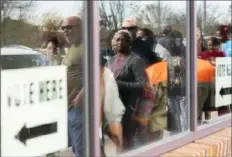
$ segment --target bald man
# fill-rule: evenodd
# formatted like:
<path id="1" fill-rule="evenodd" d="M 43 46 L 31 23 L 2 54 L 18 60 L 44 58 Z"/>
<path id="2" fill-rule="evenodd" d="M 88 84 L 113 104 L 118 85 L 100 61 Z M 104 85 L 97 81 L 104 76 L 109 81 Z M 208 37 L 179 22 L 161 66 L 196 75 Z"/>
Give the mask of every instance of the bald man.
<path id="1" fill-rule="evenodd" d="M 81 45 L 82 39 L 82 23 L 80 18 L 75 16 L 72 16 L 67 18 L 62 22 L 62 26 L 61 27 L 64 33 L 64 36 L 67 42 L 69 43 L 70 47 L 67 53 L 62 62 L 62 64 L 67 66 L 67 73 L 68 95 L 68 109 L 69 107 L 68 114 L 68 127 L 69 141 L 72 146 L 72 149 L 76 156 L 83 156 L 83 139 L 84 135 L 83 133 L 84 125 L 83 120 L 84 118 L 82 108 L 82 104 L 75 105 L 75 108 L 71 101 L 78 95 L 78 94 L 83 87 L 83 64 L 82 62 L 84 58 L 84 51 L 82 43 Z"/>

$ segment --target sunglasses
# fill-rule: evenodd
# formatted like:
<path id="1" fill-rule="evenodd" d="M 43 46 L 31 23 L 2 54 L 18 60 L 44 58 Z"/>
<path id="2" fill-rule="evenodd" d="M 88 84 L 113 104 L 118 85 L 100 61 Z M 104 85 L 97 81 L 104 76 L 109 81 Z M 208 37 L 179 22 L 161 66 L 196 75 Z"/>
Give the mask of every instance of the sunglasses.
<path id="1" fill-rule="evenodd" d="M 70 30 L 74 27 L 78 27 L 80 25 L 69 25 L 65 26 L 62 26 L 61 29 L 62 30 L 64 31 L 65 29 Z"/>
<path id="2" fill-rule="evenodd" d="M 131 26 L 133 27 L 122 27 L 123 31 L 124 30 L 132 31 L 138 28 L 135 26 Z"/>

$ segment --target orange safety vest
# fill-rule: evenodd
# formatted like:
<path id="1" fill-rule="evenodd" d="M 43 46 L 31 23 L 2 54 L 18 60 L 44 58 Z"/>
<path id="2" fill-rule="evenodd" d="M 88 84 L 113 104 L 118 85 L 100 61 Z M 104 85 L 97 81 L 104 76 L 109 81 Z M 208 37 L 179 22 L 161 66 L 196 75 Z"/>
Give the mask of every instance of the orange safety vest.
<path id="1" fill-rule="evenodd" d="M 215 67 L 208 61 L 201 59 L 197 59 L 197 77 L 198 83 L 209 83 L 214 81 L 215 75 Z"/>
<path id="2" fill-rule="evenodd" d="M 150 65 L 152 66 L 147 67 L 146 70 L 148 77 L 149 80 L 152 85 L 158 84 L 160 82 L 169 80 L 168 79 L 168 63 L 163 61 L 157 63 Z"/>
<path id="3" fill-rule="evenodd" d="M 151 84 L 154 85 L 158 83 L 163 81 L 167 81 L 168 79 L 168 63 L 163 61 L 156 63 L 152 65 L 147 68 L 146 69 L 146 73 L 147 71 L 148 78 Z M 197 59 L 197 80 L 200 84 L 201 81 L 201 83 L 213 82 L 215 75 L 215 67 L 208 61 L 206 61 L 202 59 Z"/>

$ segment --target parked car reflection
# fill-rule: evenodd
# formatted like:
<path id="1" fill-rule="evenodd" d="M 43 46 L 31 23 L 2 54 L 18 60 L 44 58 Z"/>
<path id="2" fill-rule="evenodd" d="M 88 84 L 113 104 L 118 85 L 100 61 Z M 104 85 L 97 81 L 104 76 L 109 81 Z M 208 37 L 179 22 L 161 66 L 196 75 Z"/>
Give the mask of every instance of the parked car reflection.
<path id="1" fill-rule="evenodd" d="M 10 46 L 1 48 L 1 56 L 0 60 L 1 68 L 4 69 L 14 69 L 29 68 L 33 67 L 44 66 L 48 65 L 48 61 L 45 55 L 42 54 L 29 48 L 22 46 L 18 46 L 13 45 L 15 46 Z"/>

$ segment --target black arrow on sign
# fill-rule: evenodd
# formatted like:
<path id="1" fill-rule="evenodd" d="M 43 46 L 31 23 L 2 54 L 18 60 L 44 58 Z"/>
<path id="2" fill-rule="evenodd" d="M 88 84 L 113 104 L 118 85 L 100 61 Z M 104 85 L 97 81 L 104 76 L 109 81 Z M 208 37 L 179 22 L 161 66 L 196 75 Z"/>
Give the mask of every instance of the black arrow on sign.
<path id="1" fill-rule="evenodd" d="M 52 123 L 41 125 L 35 127 L 27 128 L 26 124 L 24 125 L 15 137 L 15 138 L 21 142 L 25 145 L 26 145 L 26 141 L 30 139 L 31 139 L 41 136 L 48 135 L 54 133 L 58 132 L 57 131 L 57 122 L 53 122 L 55 123 Z"/>
<path id="2" fill-rule="evenodd" d="M 228 95 L 232 94 L 232 87 L 224 88 L 222 87 L 220 91 L 219 90 L 219 94 L 223 97 L 223 95 Z"/>

